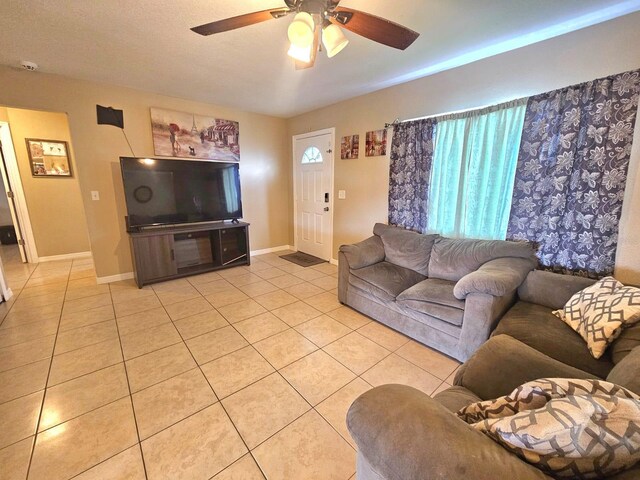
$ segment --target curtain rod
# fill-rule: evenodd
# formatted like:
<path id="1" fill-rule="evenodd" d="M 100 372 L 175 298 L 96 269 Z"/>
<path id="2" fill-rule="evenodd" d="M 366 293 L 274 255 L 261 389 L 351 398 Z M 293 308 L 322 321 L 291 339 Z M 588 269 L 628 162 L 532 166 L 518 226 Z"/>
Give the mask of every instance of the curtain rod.
<path id="1" fill-rule="evenodd" d="M 443 113 L 439 114 L 429 115 L 402 120 L 396 118 L 393 122 L 385 123 L 385 129 L 396 126 L 403 123 L 431 118 L 438 118 L 447 117 L 447 116 L 465 113 L 473 111 L 478 111 L 492 108 L 497 107 L 511 103 L 517 102 L 524 101 L 528 100 L 528 97 L 520 97 L 515 99 L 509 100 L 495 104 L 476 107 Z"/>

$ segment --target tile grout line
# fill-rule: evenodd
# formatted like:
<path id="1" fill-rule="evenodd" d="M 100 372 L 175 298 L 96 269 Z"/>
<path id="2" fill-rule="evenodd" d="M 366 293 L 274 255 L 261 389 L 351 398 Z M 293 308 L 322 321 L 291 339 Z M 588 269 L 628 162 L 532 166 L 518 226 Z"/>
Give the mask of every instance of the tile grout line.
<path id="1" fill-rule="evenodd" d="M 106 369 L 110 368 L 119 364 L 119 363 L 109 365 L 98 369 L 91 372 L 80 375 L 76 377 L 71 378 L 63 382 L 59 383 L 49 386 L 45 386 L 45 388 L 53 388 L 78 379 Z M 7 401 L 0 403 L 0 405 L 31 395 L 41 390 L 41 389 L 25 394 L 19 396 Z M 35 363 L 42 362 L 48 359 L 43 359 L 25 365 L 32 365 Z M 10 369 L 5 372 L 11 371 Z M 15 368 L 21 368 L 20 366 Z"/>
<path id="2" fill-rule="evenodd" d="M 54 354 L 64 308 L 64 301 L 68 287 L 69 280 L 71 273 L 71 267 L 67 277 L 67 283 L 63 295 L 63 301 L 59 315 L 57 328 L 53 345 L 52 345 L 50 362 L 44 386 L 43 395 L 41 402 L 40 409 L 35 427 L 35 432 L 28 465 L 26 477 L 28 479 L 30 473 L 34 455 L 37 445 L 37 441 L 39 434 L 39 426 L 41 421 L 45 403 L 47 398 L 48 384 L 52 369 L 54 358 Z M 40 267 L 39 263 L 34 272 Z M 72 268 L 73 263 L 71 263 Z"/>
<path id="3" fill-rule="evenodd" d="M 256 445 L 253 449 L 249 449 L 249 452 L 262 472 L 262 469 L 253 455 L 253 451 L 262 445 L 295 422 L 308 413 L 314 411 L 342 438 L 344 438 L 326 418 L 317 410 L 315 406 L 310 403 L 295 386 L 291 384 L 287 378 L 279 371 L 306 357 L 321 350 L 319 347 L 315 350 L 284 366 L 280 369 L 278 369 L 251 344 L 248 346 L 253 348 L 274 370 L 274 371 L 250 384 L 219 400 L 222 405 L 222 400 L 229 398 L 237 393 L 246 389 L 264 379 L 272 375 L 277 374 L 303 399 L 310 408 L 303 413 L 280 428 Z M 319 401 L 318 405 L 356 379 L 361 377 L 357 376 L 334 392 L 333 392 L 320 402 Z M 347 440 L 347 444 L 353 449 L 350 443 Z M 370 385 L 366 380 L 362 379 L 366 383 Z M 233 420 L 229 417 L 233 424 Z"/>
<path id="4" fill-rule="evenodd" d="M 329 424 L 331 428 L 339 434 L 341 438 L 344 438 L 341 433 L 337 431 L 335 427 L 319 412 L 316 407 L 321 404 L 337 392 L 343 388 L 350 383 L 356 380 L 356 379 L 360 379 L 368 385 L 370 384 L 360 376 L 363 374 L 358 374 L 345 365 L 337 359 L 332 356 L 323 349 L 333 343 L 338 341 L 351 333 L 358 331 L 358 329 L 354 329 L 347 325 L 345 325 L 350 331 L 344 335 L 341 336 L 333 340 L 322 347 L 309 338 L 304 335 L 304 333 L 300 332 L 294 327 L 283 321 L 283 320 L 276 316 L 279 320 L 286 324 L 288 328 L 280 332 L 277 332 L 264 338 L 252 343 L 235 327 L 235 323 L 230 323 L 224 327 L 214 328 L 214 329 L 204 333 L 190 338 L 196 338 L 200 336 L 205 335 L 221 328 L 224 328 L 228 326 L 232 326 L 237 333 L 243 338 L 247 341 L 247 344 L 241 347 L 233 352 L 230 352 L 222 356 L 204 363 L 203 365 L 214 361 L 224 357 L 244 348 L 249 347 L 249 346 L 255 351 L 272 367 L 274 371 L 258 380 L 244 387 L 238 391 L 242 390 L 258 382 L 267 376 L 271 375 L 274 373 L 278 373 L 281 378 L 307 403 L 311 407 L 302 415 L 304 415 L 310 411 L 313 410 L 327 423 Z M 321 350 L 331 358 L 344 367 L 355 376 L 347 383 L 328 395 L 320 402 L 315 406 L 311 405 L 306 399 L 294 386 L 290 384 L 288 380 L 283 376 L 280 370 L 284 369 L 287 366 L 292 364 L 313 353 L 318 352 L 316 351 Z M 281 369 L 277 369 L 255 348 L 254 343 L 257 343 L 271 337 L 287 331 L 288 330 L 292 330 L 306 339 L 316 346 L 316 350 L 300 358 L 295 360 L 287 365 L 282 367 Z M 154 352 L 160 350 L 164 348 L 168 348 L 173 345 L 176 345 L 181 343 L 185 345 L 190 353 L 191 357 L 195 360 L 192 353 L 187 344 L 187 341 L 177 328 L 175 324 L 178 320 L 186 319 L 192 316 L 198 315 L 198 313 L 185 317 L 175 320 L 167 313 L 166 307 L 171 306 L 173 303 L 165 305 L 160 300 L 160 307 L 162 307 L 167 314 L 171 323 L 178 333 L 180 337 L 181 341 L 174 344 L 162 347 L 158 349 L 147 352 L 143 355 Z M 236 427 L 235 424 L 224 407 L 222 403 L 222 399 L 218 398 L 216 394 L 216 397 L 218 401 L 236 430 L 236 431 L 244 443 L 247 450 L 251 455 L 256 464 L 262 470 L 254 457 L 251 449 L 249 449 Z M 176 422 L 175 422 L 161 430 L 153 434 L 155 435 L 161 431 L 165 430 L 186 419 L 187 418 L 200 412 L 205 408 L 207 408 L 214 404 L 211 404 L 199 410 Z M 124 353 L 122 343 L 121 341 L 122 337 L 119 330 L 118 319 L 114 316 L 114 320 L 115 320 L 118 333 L 118 337 L 120 341 L 121 352 L 123 356 L 123 363 L 125 367 L 126 372 L 126 361 L 124 358 Z M 378 364 L 386 358 L 394 353 L 398 356 L 397 351 L 404 346 L 407 342 L 403 343 L 405 344 L 399 346 L 397 349 L 390 351 L 390 353 L 381 359 L 375 364 L 371 367 L 363 372 L 364 373 Z M 302 416 L 300 416 L 295 419 L 270 436 L 262 442 L 255 447 L 261 445 L 267 441 L 282 430 L 298 420 Z M 188 371 L 198 368 L 207 381 L 211 389 L 215 395 L 215 391 L 212 386 L 208 379 L 202 370 L 202 366 L 196 361 L 196 366 Z M 187 282 L 198 292 L 198 296 L 195 296 L 194 299 L 202 297 L 206 302 L 210 304 L 210 302 L 197 287 L 190 282 Z M 297 325 L 301 325 L 311 321 L 321 316 L 326 315 L 330 312 L 328 311 L 320 311 L 318 315 L 305 321 Z M 131 407 L 134 414 L 134 420 L 135 418 L 135 408 L 133 404 L 132 397 L 133 393 L 132 393 L 128 378 L 128 372 L 127 374 L 127 378 L 129 390 L 129 394 L 131 401 Z M 219 472 L 216 473 L 216 475 L 225 470 L 240 460 L 245 455 L 243 455 L 237 459 L 229 465 L 227 466 Z M 142 452 L 141 445 L 142 439 L 141 441 L 140 437 L 138 429 L 138 442 L 142 458 L 144 465 L 144 456 Z M 405 360 L 421 370 L 422 370 L 422 367 L 399 355 L 399 357 Z M 301 302 L 314 308 L 313 306 L 305 301 L 307 299 L 301 299 L 294 296 L 296 298 L 296 302 Z M 113 303 L 113 297 L 112 295 L 113 291 L 110 287 L 109 291 L 111 298 L 111 305 L 112 309 L 116 309 Z M 56 342 L 58 337 L 61 321 L 59 317 L 58 326 L 58 330 L 56 334 Z M 277 289 L 273 292 L 283 291 L 287 292 L 283 289 L 275 285 L 273 286 Z M 241 322 L 235 322 L 238 323 L 249 320 L 257 315 L 254 315 L 240 321 Z M 325 293 L 333 293 L 329 290 L 324 290 L 324 291 L 317 295 L 321 295 Z M 267 312 L 271 313 L 278 308 L 275 309 L 266 309 Z M 158 292 L 153 290 L 155 297 L 159 298 Z M 212 305 L 211 306 L 214 311 L 219 313 L 217 308 Z M 344 325 L 343 323 L 336 319 L 332 318 L 332 320 L 336 321 L 341 324 Z M 379 343 L 367 337 L 364 337 L 370 340 L 379 345 Z M 248 295 L 249 298 L 255 300 L 255 296 Z M 166 378 L 160 382 L 157 382 L 154 386 L 167 380 Z M 303 282 L 311 283 L 311 281 L 305 280 L 302 278 Z M 153 385 L 150 385 L 141 390 L 143 390 L 151 387 Z M 346 439 L 344 440 L 351 446 L 350 442 Z M 226 397 L 227 398 L 236 393 L 237 391 Z M 229 281 L 225 278 L 220 277 L 224 280 L 228 282 Z M 269 280 L 262 279 L 270 284 Z M 233 288 L 240 289 L 234 285 L 233 285 Z M 277 307 L 279 308 L 286 307 L 288 304 L 281 307 Z M 342 307 L 340 304 L 336 309 Z M 33 454 L 33 450 L 35 450 L 35 446 L 32 450 L 32 456 Z M 105 323 L 111 320 L 104 320 Z M 214 278 L 210 281 L 218 280 Z M 104 322 L 96 322 L 96 324 L 102 323 Z M 381 345 L 384 349 L 388 348 Z M 81 297 L 86 298 L 91 297 L 91 295 L 87 297 Z M 137 419 L 136 422 L 136 429 L 137 427 Z M 226 319 L 223 314 L 222 317 Z M 112 366 L 103 367 L 108 368 Z M 209 283 L 208 281 L 203 284 Z M 74 327 L 77 328 L 83 328 L 81 327 Z M 145 330 L 144 328 L 139 331 Z M 183 374 L 184 372 L 181 373 L 177 375 Z M 84 412 L 83 415 L 86 413 L 90 412 Z M 67 284 L 67 290 L 68 288 L 68 282 Z M 188 299 L 184 301 L 190 301 Z M 55 350 L 55 344 L 54 346 L 54 352 Z M 145 475 L 146 473 L 146 467 L 145 469 Z M 173 302 L 176 303 L 181 303 L 179 302 Z M 335 310 L 334 308 L 330 311 Z M 74 330 L 73 328 L 69 331 Z M 101 461 L 97 464 L 102 463 Z M 159 308 L 158 306 L 154 308 Z M 152 434 L 149 438 L 153 436 Z M 130 446 L 126 448 L 131 448 Z M 109 459 L 103 460 L 105 461 Z M 140 358 L 139 357 L 134 358 Z M 169 377 L 174 378 L 175 377 Z M 441 382 L 444 383 L 444 381 Z"/>
<path id="5" fill-rule="evenodd" d="M 225 397 L 225 399 L 230 397 L 243 390 L 274 374 L 278 374 L 300 397 L 305 401 L 310 408 L 301 415 L 297 417 L 279 429 L 255 446 L 253 450 L 249 449 L 249 451 L 254 459 L 255 463 L 260 469 L 265 477 L 266 479 L 267 477 L 265 473 L 260 466 L 253 454 L 253 451 L 262 445 L 305 415 L 311 411 L 315 411 L 341 438 L 344 438 L 335 428 L 316 408 L 316 406 L 312 405 L 296 387 L 290 383 L 288 379 L 281 373 L 281 370 L 304 358 L 309 356 L 312 354 L 322 350 L 322 347 L 320 347 L 315 343 L 290 326 L 289 330 L 293 330 L 295 331 L 317 347 L 314 351 L 304 355 L 303 356 L 284 366 L 279 369 L 274 366 L 253 344 L 249 343 L 248 347 L 249 346 L 261 356 L 274 370 L 273 372 L 250 384 Z M 360 377 L 345 366 L 343 365 L 346 368 L 352 373 L 354 373 L 355 377 L 345 384 L 333 392 L 320 402 L 319 401 L 318 405 L 336 393 L 347 385 L 355 380 L 355 379 Z M 350 443 L 345 440 L 349 447 L 353 449 Z M 362 380 L 369 385 L 369 384 L 365 379 L 360 379 Z M 227 413 L 232 423 L 234 422 Z M 327 352 L 323 352 L 332 358 Z M 242 335 L 239 331 L 235 330 L 241 335 Z M 220 400 L 221 405 L 223 400 Z M 340 363 L 337 359 L 333 359 L 339 362 Z M 235 324 L 231 324 L 232 326 Z M 278 334 L 272 335 L 274 336 Z"/>
<path id="6" fill-rule="evenodd" d="M 138 440 L 137 444 L 140 452 L 145 478 L 148 479 L 148 475 L 144 455 L 142 450 L 140 433 L 132 395 L 128 372 L 124 350 L 122 343 L 122 338 L 120 334 L 115 308 L 113 301 L 112 290 L 110 285 L 109 288 L 109 294 L 114 315 L 114 320 L 116 325 L 116 329 L 118 333 L 118 340 L 122 357 L 122 361 L 125 371 L 125 375 L 127 382 L 127 386 L 129 394 L 129 400 L 136 430 L 136 434 Z"/>
<path id="7" fill-rule="evenodd" d="M 201 374 L 209 386 L 215 397 L 220 405 L 226 416 L 236 432 L 238 436 L 247 450 L 248 453 L 252 458 L 254 462 L 258 467 L 262 474 L 264 478 L 268 478 L 265 473 L 260 466 L 246 442 L 240 433 L 237 427 L 233 421 L 227 410 L 224 406 L 221 400 L 216 393 L 208 378 L 202 369 L 200 364 L 199 364 L 189 346 L 178 329 L 176 328 L 173 320 L 165 308 L 165 311 L 171 320 L 174 327 L 180 336 L 181 339 L 195 363 Z M 230 464 L 218 472 L 216 472 L 210 479 L 214 477 L 234 463 L 242 458 L 244 454 L 243 455 Z M 221 315 L 222 315 L 216 308 L 211 305 L 212 308 Z M 203 295 L 203 297 L 208 304 L 209 303 Z M 235 328 L 234 329 L 237 333 L 241 335 Z M 191 415 L 194 415 L 199 412 L 196 412 Z M 181 419 L 178 423 L 185 419 Z M 209 406 L 204 408 L 208 408 Z M 201 411 L 205 409 L 199 410 Z M 233 326 L 232 324 L 229 325 Z"/>
<path id="8" fill-rule="evenodd" d="M 248 346 L 252 347 L 254 351 L 256 351 L 275 371 L 258 380 L 229 395 L 224 398 L 228 398 L 256 383 L 265 378 L 276 373 L 302 398 L 305 402 L 309 405 L 310 409 L 306 411 L 301 415 L 297 417 L 293 420 L 278 430 L 254 447 L 254 449 L 258 448 L 259 446 L 263 444 L 283 430 L 305 415 L 311 411 L 315 411 L 319 415 L 322 420 L 328 424 L 330 428 L 334 430 L 340 437 L 344 439 L 347 444 L 351 449 L 355 451 L 352 445 L 344 438 L 340 432 L 338 432 L 332 424 L 316 409 L 316 406 L 319 405 L 326 400 L 350 383 L 359 378 L 363 381 L 368 385 L 371 385 L 362 378 L 360 376 L 344 365 L 339 361 L 323 350 L 323 347 L 321 347 L 314 342 L 303 334 L 304 333 L 299 332 L 293 327 L 287 324 L 289 328 L 283 331 L 284 333 L 288 330 L 292 330 L 294 331 L 316 346 L 316 350 L 307 354 L 284 366 L 280 369 L 278 369 L 258 350 L 254 346 L 251 342 Z M 298 391 L 280 371 L 290 365 L 314 353 L 319 352 L 317 351 L 321 351 L 326 354 L 331 358 L 355 375 L 355 377 L 335 391 L 330 394 L 315 406 L 310 403 L 302 394 L 302 393 Z M 335 342 L 356 330 L 354 330 L 338 321 L 338 322 L 351 330 L 350 332 L 342 336 L 335 340 Z M 249 451 L 253 458 L 256 464 L 262 472 L 262 469 L 259 464 L 255 458 L 251 449 Z M 328 313 L 329 312 L 324 312 L 320 311 L 320 315 L 311 319 L 307 320 L 307 322 L 319 317 Z M 260 340 L 253 343 L 258 343 L 258 342 L 266 339 L 267 338 L 271 338 L 281 332 L 275 334 Z M 301 299 L 296 300 L 301 301 L 306 304 L 314 308 L 316 308 Z M 242 336 L 242 333 L 235 329 L 235 324 L 231 323 L 231 326 L 234 326 L 234 329 Z M 285 291 L 285 290 L 278 287 L 280 291 Z M 234 422 L 229 415 L 229 417 L 232 423 Z M 303 281 L 307 283 L 311 283 L 307 280 Z M 272 310 L 267 310 L 268 312 L 272 312 Z M 219 400 L 221 404 L 222 406 L 222 400 Z M 249 317 L 247 320 L 254 317 Z M 336 321 L 338 320 L 333 319 L 332 320 Z M 205 378 L 208 380 L 205 374 Z M 339 306 L 335 309 L 340 308 Z M 235 323 L 240 323 L 239 321 Z M 305 321 L 301 323 L 306 323 Z M 244 336 L 243 338 L 247 339 Z M 322 293 L 326 293 L 328 291 Z M 389 355 L 391 355 L 392 351 Z M 215 359 L 211 361 L 215 361 Z M 275 316 L 278 318 L 280 317 Z M 332 343 L 334 342 L 329 342 Z M 225 411 L 226 413 L 226 408 Z M 266 474 L 265 477 L 266 479 Z"/>
<path id="9" fill-rule="evenodd" d="M 71 476 L 68 480 L 70 480 L 79 476 L 98 466 L 99 465 L 101 465 L 115 457 L 136 446 L 137 445 L 131 445 L 116 453 L 93 465 L 92 465 L 88 468 Z M 124 398 L 126 397 L 121 397 Z"/>

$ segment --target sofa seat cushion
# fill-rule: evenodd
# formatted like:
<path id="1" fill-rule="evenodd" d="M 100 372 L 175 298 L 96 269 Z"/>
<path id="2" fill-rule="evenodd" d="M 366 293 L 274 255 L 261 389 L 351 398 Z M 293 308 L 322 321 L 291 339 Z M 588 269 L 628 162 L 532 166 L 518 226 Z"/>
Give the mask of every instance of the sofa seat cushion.
<path id="1" fill-rule="evenodd" d="M 384 301 L 393 301 L 400 293 L 426 278 L 418 272 L 383 261 L 360 269 L 351 270 L 349 278 L 349 282 L 354 286 Z"/>
<path id="2" fill-rule="evenodd" d="M 461 326 L 463 321 L 465 301 L 457 299 L 453 294 L 455 282 L 440 279 L 428 278 L 418 283 L 401 293 L 397 298 L 398 303 L 407 308 L 429 315 L 456 326 Z"/>
<path id="3" fill-rule="evenodd" d="M 552 309 L 541 305 L 520 301 L 510 309 L 500 321 L 493 335 L 505 334 L 513 337 L 552 358 L 571 366 L 605 379 L 613 366 L 609 353 L 596 360 L 590 353 L 586 344 L 582 338 L 566 324 L 552 314 Z"/>
<path id="4" fill-rule="evenodd" d="M 436 394 L 433 398 L 453 413 L 455 413 L 464 408 L 470 405 L 482 401 L 476 394 L 464 387 L 458 386 L 453 386 Z"/>

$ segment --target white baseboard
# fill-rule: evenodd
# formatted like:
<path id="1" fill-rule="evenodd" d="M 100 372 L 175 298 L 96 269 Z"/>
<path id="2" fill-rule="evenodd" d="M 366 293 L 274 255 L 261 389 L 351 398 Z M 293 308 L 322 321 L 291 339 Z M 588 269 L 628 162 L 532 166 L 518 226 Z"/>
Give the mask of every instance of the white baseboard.
<path id="1" fill-rule="evenodd" d="M 332 257 L 329 261 L 330 264 L 335 265 L 337 266 L 338 264 L 338 260 L 333 258 Z"/>
<path id="2" fill-rule="evenodd" d="M 256 256 L 271 253 L 287 250 L 294 250 L 294 247 L 290 245 L 283 245 L 281 246 L 264 249 L 259 250 L 255 250 L 250 252 L 251 256 Z"/>
<path id="3" fill-rule="evenodd" d="M 133 272 L 127 272 L 127 273 L 112 275 L 111 276 L 97 277 L 97 283 L 100 284 L 112 283 L 113 282 L 131 279 L 135 277 L 134 276 Z"/>
<path id="4" fill-rule="evenodd" d="M 80 252 L 68 254 L 56 255 L 52 256 L 38 257 L 37 263 L 57 261 L 69 260 L 89 258 L 93 255 L 89 250 L 85 252 Z"/>

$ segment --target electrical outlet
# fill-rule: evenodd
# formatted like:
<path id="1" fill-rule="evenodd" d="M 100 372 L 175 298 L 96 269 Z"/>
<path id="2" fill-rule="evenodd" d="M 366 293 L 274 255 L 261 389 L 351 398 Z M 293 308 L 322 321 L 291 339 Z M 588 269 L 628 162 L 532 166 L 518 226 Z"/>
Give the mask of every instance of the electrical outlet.
<path id="1" fill-rule="evenodd" d="M 344 190 L 339 190 L 338 193 L 338 198 L 341 199 L 346 199 L 346 191 Z"/>
<path id="2" fill-rule="evenodd" d="M 100 200 L 99 192 L 97 191 L 91 191 L 91 198 L 93 201 L 97 201 Z"/>

